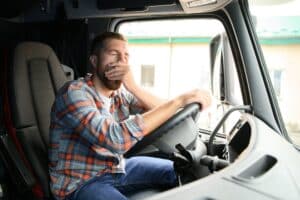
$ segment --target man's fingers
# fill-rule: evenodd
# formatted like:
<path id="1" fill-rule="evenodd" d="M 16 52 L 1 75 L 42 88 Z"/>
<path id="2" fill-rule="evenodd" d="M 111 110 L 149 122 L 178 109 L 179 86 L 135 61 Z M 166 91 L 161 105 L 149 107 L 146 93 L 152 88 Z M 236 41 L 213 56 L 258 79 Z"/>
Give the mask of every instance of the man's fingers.
<path id="1" fill-rule="evenodd" d="M 127 72 L 121 71 L 119 71 L 115 70 L 117 71 L 107 72 L 104 74 L 107 76 L 118 76 L 123 75 Z"/>
<path id="2" fill-rule="evenodd" d="M 201 102 L 199 103 L 201 103 L 203 108 L 206 108 L 210 106 L 211 104 L 211 95 L 210 94 L 206 92 L 202 92 L 201 97 Z"/>
<path id="3" fill-rule="evenodd" d="M 201 104 L 202 108 L 203 109 L 204 109 L 210 106 L 211 104 L 211 96 L 209 92 L 205 90 L 201 90 L 198 89 L 191 91 L 190 96 L 191 94 L 191 98 L 189 98 L 188 103 L 197 102 Z"/>
<path id="4" fill-rule="evenodd" d="M 125 76 L 128 71 L 128 67 L 124 65 L 116 65 L 116 66 L 109 70 L 105 72 L 105 76 L 110 80 L 122 80 L 124 76 Z"/>

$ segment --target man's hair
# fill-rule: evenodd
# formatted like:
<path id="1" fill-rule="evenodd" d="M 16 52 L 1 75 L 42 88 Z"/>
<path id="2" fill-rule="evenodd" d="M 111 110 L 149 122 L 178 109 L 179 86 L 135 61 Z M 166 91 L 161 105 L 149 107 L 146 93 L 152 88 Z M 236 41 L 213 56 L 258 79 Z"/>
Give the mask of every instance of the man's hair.
<path id="1" fill-rule="evenodd" d="M 105 43 L 107 39 L 115 39 L 125 41 L 127 41 L 125 37 L 121 34 L 116 32 L 105 32 L 100 34 L 94 38 L 91 45 L 90 54 L 98 55 L 99 51 L 105 46 Z"/>

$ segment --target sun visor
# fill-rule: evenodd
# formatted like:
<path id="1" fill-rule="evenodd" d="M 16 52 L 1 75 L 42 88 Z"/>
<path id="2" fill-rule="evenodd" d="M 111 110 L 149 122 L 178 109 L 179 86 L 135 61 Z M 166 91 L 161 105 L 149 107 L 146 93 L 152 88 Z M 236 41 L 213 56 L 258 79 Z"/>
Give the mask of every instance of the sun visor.
<path id="1" fill-rule="evenodd" d="M 208 12 L 212 12 L 225 6 L 233 0 L 179 0 L 180 3 L 185 13 L 197 13 Z"/>

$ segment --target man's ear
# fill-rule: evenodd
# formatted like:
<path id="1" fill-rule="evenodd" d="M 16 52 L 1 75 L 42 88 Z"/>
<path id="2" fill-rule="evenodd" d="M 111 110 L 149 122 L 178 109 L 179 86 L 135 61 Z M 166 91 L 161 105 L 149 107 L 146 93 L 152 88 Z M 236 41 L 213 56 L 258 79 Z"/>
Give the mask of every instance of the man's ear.
<path id="1" fill-rule="evenodd" d="M 97 65 L 98 59 L 96 55 L 91 55 L 89 58 L 91 64 L 93 68 L 97 68 Z"/>

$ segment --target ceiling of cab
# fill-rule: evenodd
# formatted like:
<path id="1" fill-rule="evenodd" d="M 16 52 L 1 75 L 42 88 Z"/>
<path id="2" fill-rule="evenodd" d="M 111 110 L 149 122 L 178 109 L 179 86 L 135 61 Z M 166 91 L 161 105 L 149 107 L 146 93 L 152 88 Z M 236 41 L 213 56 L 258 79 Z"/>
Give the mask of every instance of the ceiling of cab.
<path id="1" fill-rule="evenodd" d="M 2 0 L 6 2 L 0 6 L 0 18 L 4 18 L 8 19 L 20 16 L 34 16 L 37 18 L 41 17 L 44 18 L 54 13 L 57 13 L 58 5 L 63 5 L 66 17 L 70 19 L 80 18 L 97 17 L 125 16 L 138 15 L 144 15 L 181 13 L 185 12 L 186 13 L 204 12 L 213 11 L 227 4 L 230 0 Z"/>
<path id="2" fill-rule="evenodd" d="M 89 17 L 87 18 L 96 17 L 103 17 L 128 16 L 143 15 L 159 13 L 165 13 L 182 12 L 182 8 L 178 5 L 178 0 L 85 0 L 80 2 L 74 6 L 74 2 L 73 4 L 72 1 L 65 1 L 65 7 L 68 18 L 72 18 Z"/>
<path id="3" fill-rule="evenodd" d="M 69 18 L 75 18 L 79 16 L 94 17 L 121 16 L 144 15 L 165 14 L 192 13 L 211 12 L 221 8 L 233 0 L 87 0 L 79 2 L 81 5 L 76 6 L 71 2 L 65 2 L 66 12 Z"/>
<path id="4" fill-rule="evenodd" d="M 169 5 L 177 2 L 175 0 L 133 0 L 128 1 L 125 0 L 96 0 L 97 6 L 97 8 L 101 10 L 112 9 L 117 9 L 117 8 L 125 10 L 134 10 L 145 9 L 150 6 L 163 5 Z"/>
<path id="5" fill-rule="evenodd" d="M 12 18 L 18 16 L 24 12 L 25 11 L 31 8 L 32 6 L 33 5 L 39 2 L 39 0 L 2 0 L 1 3 L 2 3 L 0 7 L 0 18 Z"/>

